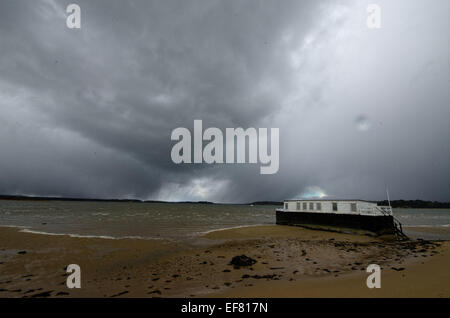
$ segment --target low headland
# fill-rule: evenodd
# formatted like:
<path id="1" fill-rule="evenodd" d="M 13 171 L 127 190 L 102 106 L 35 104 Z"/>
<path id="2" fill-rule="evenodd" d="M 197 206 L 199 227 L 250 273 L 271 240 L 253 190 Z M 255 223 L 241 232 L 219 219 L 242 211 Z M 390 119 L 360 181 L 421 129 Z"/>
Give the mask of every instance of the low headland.
<path id="1" fill-rule="evenodd" d="M 60 197 L 30 196 L 22 195 L 0 195 L 0 200 L 38 201 L 72 201 L 95 202 L 120 202 L 153 203 L 158 203 L 181 204 L 185 203 L 200 204 L 227 204 L 225 203 L 218 203 L 207 201 L 176 201 L 176 202 L 156 200 L 123 199 L 112 199 L 108 198 L 104 199 L 96 198 L 82 198 Z M 450 209 L 450 202 L 429 201 L 416 199 L 417 200 L 393 200 L 389 202 L 387 200 L 377 201 L 372 201 L 381 206 L 388 206 L 390 202 L 391 208 L 413 208 L 430 209 L 434 208 L 441 209 Z M 282 206 L 284 202 L 280 201 L 254 201 L 256 202 L 240 203 L 246 205 L 259 205 Z"/>

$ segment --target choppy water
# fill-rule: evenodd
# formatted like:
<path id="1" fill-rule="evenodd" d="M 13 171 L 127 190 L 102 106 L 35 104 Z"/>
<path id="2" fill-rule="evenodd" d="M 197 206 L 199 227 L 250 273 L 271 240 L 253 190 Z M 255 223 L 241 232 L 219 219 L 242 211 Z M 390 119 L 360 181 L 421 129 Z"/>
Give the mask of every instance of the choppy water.
<path id="1" fill-rule="evenodd" d="M 400 220 L 403 224 L 407 226 L 428 227 L 450 227 L 450 209 L 393 209 L 394 216 Z"/>
<path id="2" fill-rule="evenodd" d="M 270 224 L 275 224 L 275 206 L 220 205 L 184 204 L 141 203 L 95 202 L 45 201 L 0 201 L 0 225 L 23 227 L 29 231 L 58 234 L 69 234 L 81 236 L 110 237 L 114 238 L 129 237 L 156 238 L 182 240 L 195 237 L 200 233 L 226 228 Z M 450 210 L 420 209 L 395 209 L 393 214 L 406 226 L 417 226 L 450 227 Z"/>
<path id="3" fill-rule="evenodd" d="M 72 234 L 81 236 L 122 237 L 131 237 L 175 239 L 182 239 L 196 236 L 201 233 L 226 228 L 275 223 L 275 207 L 240 205 L 231 205 L 147 203 L 97 202 L 43 201 L 0 201 L 0 225 L 17 226 L 25 228 L 32 231 L 59 234 Z"/>

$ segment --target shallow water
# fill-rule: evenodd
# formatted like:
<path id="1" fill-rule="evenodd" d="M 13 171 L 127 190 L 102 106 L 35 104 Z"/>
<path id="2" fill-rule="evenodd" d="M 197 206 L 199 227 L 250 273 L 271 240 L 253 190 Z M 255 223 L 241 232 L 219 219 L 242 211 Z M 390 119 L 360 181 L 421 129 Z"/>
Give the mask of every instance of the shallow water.
<path id="1" fill-rule="evenodd" d="M 153 239 L 163 239 L 184 240 L 195 237 L 199 234 L 220 229 L 247 226 L 270 224 L 275 224 L 275 206 L 224 205 L 214 204 L 188 204 L 120 202 L 87 202 L 65 201 L 14 201 L 0 200 L 0 225 L 15 226 L 22 227 L 29 231 L 58 234 L 70 234 L 80 236 L 89 236 L 113 238 L 128 237 L 137 237 Z M 394 209 L 394 215 L 406 226 L 450 227 L 450 210 L 438 209 Z"/>
<path id="2" fill-rule="evenodd" d="M 450 209 L 408 209 L 401 208 L 392 210 L 395 217 L 399 219 L 403 224 L 407 226 L 426 227 L 450 227 Z"/>
<path id="3" fill-rule="evenodd" d="M 108 238 L 131 237 L 138 237 L 156 239 L 183 239 L 196 236 L 201 233 L 226 228 L 256 225 L 275 224 L 275 207 L 263 206 L 233 205 L 189 204 L 182 203 L 178 204 L 161 203 L 111 202 L 39 201 L 0 201 L 0 225 L 25 227 L 28 231 L 61 234 L 72 234 L 82 236 L 99 236 Z"/>

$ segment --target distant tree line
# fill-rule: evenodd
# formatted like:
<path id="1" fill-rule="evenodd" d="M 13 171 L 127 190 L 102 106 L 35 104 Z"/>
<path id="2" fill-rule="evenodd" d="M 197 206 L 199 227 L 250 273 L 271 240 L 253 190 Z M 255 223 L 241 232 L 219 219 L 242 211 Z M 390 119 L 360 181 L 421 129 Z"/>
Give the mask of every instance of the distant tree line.
<path id="1" fill-rule="evenodd" d="M 421 200 L 394 200 L 389 203 L 391 203 L 391 207 L 396 208 L 435 208 L 450 209 L 450 202 L 425 201 Z M 382 201 L 378 201 L 377 204 L 386 206 L 390 204 L 387 202 L 389 201 L 386 200 Z"/>
<path id="2" fill-rule="evenodd" d="M 9 195 L 0 195 L 0 200 L 15 200 L 38 201 L 82 201 L 105 202 L 129 202 L 152 203 L 181 203 L 204 204 L 214 204 L 216 203 L 205 201 L 196 201 L 170 202 L 164 201 L 144 200 L 122 199 L 106 199 L 72 198 L 48 197 L 35 197 L 31 196 Z M 425 201 L 423 200 L 394 200 L 390 202 L 393 208 L 433 208 L 450 209 L 450 202 Z M 284 202 L 276 201 L 255 201 L 257 202 L 246 203 L 250 205 L 259 205 L 282 206 Z M 387 200 L 375 202 L 379 205 L 388 206 L 389 204 Z"/>
<path id="3" fill-rule="evenodd" d="M 275 201 L 256 201 L 258 202 L 248 203 L 251 205 L 272 205 L 270 206 L 277 205 L 283 205 L 283 202 Z"/>
<path id="4" fill-rule="evenodd" d="M 147 203 L 181 203 L 204 204 L 214 204 L 213 202 L 203 201 L 184 201 L 174 202 L 155 200 L 149 200 L 127 199 L 107 199 L 85 198 L 81 198 L 59 197 L 45 197 L 33 196 L 11 195 L 0 195 L 0 200 L 6 200 L 29 201 L 70 201 L 93 202 L 124 202 Z"/>

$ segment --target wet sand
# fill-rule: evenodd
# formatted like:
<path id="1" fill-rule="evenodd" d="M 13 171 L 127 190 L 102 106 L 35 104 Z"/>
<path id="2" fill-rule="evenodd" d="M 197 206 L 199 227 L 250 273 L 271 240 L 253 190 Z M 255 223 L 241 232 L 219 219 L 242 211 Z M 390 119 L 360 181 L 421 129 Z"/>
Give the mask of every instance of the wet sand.
<path id="1" fill-rule="evenodd" d="M 380 238 L 310 230 L 296 227 L 280 226 L 257 226 L 217 231 L 203 235 L 197 245 L 177 243 L 159 240 L 80 238 L 63 235 L 55 236 L 21 232 L 15 228 L 0 228 L 0 297 L 450 297 L 450 242 L 412 241 L 398 242 L 389 237 Z M 382 289 L 366 288 L 366 267 L 374 262 L 382 267 Z M 81 289 L 67 289 L 66 284 L 66 266 L 73 263 L 81 266 Z M 237 267 L 229 264 L 233 257 L 244 254 L 256 260 L 254 265 Z"/>

